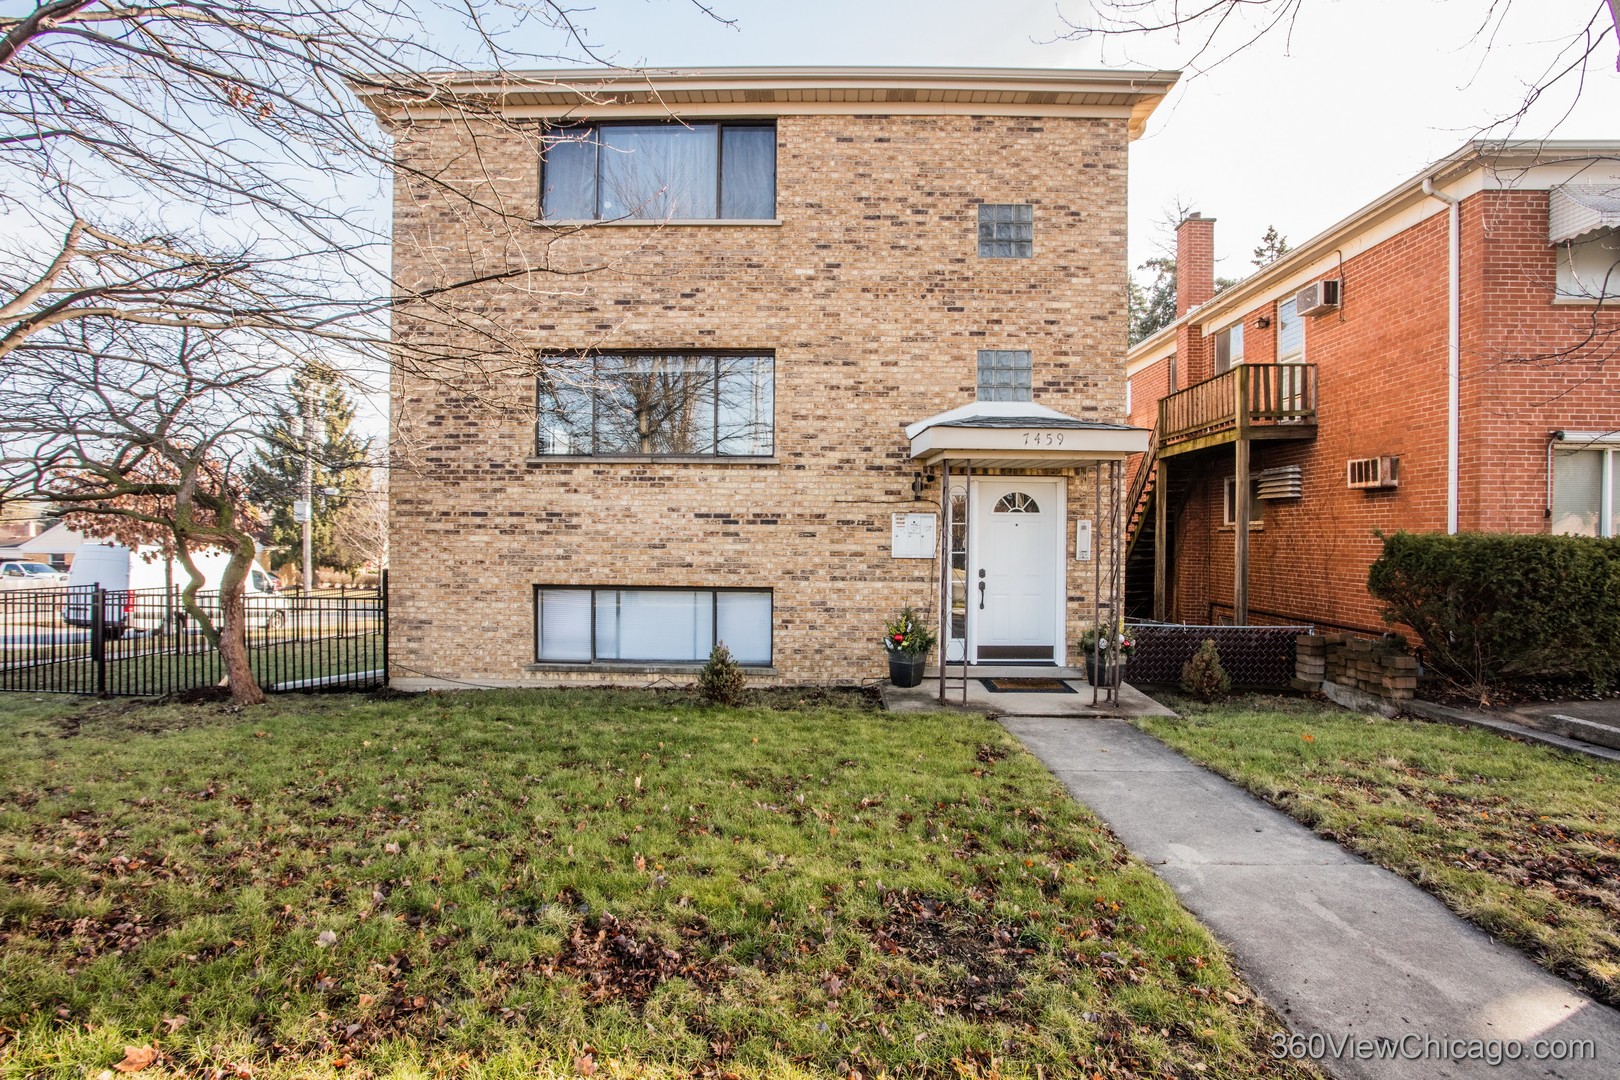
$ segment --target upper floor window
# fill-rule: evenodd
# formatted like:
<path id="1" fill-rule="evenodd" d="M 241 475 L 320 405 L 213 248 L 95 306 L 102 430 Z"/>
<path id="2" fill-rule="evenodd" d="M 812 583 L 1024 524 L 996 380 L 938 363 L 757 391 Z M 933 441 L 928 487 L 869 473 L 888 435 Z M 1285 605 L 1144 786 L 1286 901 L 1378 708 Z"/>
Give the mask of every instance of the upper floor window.
<path id="1" fill-rule="evenodd" d="M 776 136 L 773 123 L 660 123 L 591 125 L 560 130 L 548 138 L 541 171 L 543 220 L 769 220 L 775 218 Z"/>
<path id="2" fill-rule="evenodd" d="M 1214 336 L 1215 355 L 1214 360 L 1215 373 L 1219 374 L 1244 361 L 1244 334 L 1242 321 L 1217 332 Z"/>
<path id="3" fill-rule="evenodd" d="M 1591 235 L 1557 245 L 1557 294 L 1558 299 L 1599 299 L 1620 297 L 1620 229 L 1608 228 Z"/>
<path id="4" fill-rule="evenodd" d="M 1032 401 L 1032 354 L 1026 350 L 978 350 L 977 398 L 981 401 Z"/>
<path id="5" fill-rule="evenodd" d="M 1033 258 L 1033 206 L 1025 204 L 980 204 L 978 211 L 978 254 L 984 258 Z"/>
<path id="6" fill-rule="evenodd" d="M 1305 352 L 1305 329 L 1303 321 L 1297 314 L 1295 298 L 1291 298 L 1278 303 L 1276 356 L 1277 362 L 1303 361 Z"/>
<path id="7" fill-rule="evenodd" d="M 537 397 L 537 454 L 548 455 L 747 457 L 770 456 L 774 451 L 774 357 L 768 354 L 658 353 L 639 352 L 552 358 L 539 382 Z"/>

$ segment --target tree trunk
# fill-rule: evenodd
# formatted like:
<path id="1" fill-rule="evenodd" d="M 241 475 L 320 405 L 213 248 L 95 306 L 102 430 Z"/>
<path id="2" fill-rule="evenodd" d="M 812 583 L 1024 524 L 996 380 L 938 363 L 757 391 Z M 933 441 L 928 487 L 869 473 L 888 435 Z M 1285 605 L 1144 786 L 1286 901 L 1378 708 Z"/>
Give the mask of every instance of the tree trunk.
<path id="1" fill-rule="evenodd" d="M 242 535 L 237 541 L 221 579 L 219 601 L 221 615 L 218 648 L 225 669 L 233 703 L 240 705 L 261 704 L 267 697 L 258 684 L 249 666 L 244 588 L 256 551 L 252 538 Z"/>

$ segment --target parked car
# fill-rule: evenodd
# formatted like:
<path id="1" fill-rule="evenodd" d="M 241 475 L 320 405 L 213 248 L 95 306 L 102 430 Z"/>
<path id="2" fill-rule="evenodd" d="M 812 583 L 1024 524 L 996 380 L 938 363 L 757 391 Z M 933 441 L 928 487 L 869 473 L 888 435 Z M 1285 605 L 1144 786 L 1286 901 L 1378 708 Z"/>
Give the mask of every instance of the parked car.
<path id="1" fill-rule="evenodd" d="M 65 587 L 68 582 L 68 574 L 56 570 L 47 564 L 37 562 L 16 560 L 6 560 L 0 563 L 0 589 L 5 591 Z"/>
<path id="2" fill-rule="evenodd" d="M 62 620 L 74 627 L 90 627 L 95 613 L 90 588 L 98 586 L 107 591 L 103 619 L 107 636 L 116 639 L 128 631 L 152 631 L 167 623 L 183 625 L 187 617 L 177 597 L 190 575 L 177 561 L 170 565 L 155 549 L 135 550 L 119 545 L 87 542 L 78 550 L 68 576 L 68 586 L 74 591 L 62 609 Z M 268 573 L 256 565 L 250 569 L 244 588 L 250 626 L 268 629 L 283 627 L 287 623 L 286 599 L 270 591 Z M 219 582 L 229 558 L 224 552 L 206 551 L 195 554 L 192 559 L 204 575 L 203 598 L 206 608 L 216 601 Z M 165 603 L 165 590 L 173 589 L 173 603 Z"/>

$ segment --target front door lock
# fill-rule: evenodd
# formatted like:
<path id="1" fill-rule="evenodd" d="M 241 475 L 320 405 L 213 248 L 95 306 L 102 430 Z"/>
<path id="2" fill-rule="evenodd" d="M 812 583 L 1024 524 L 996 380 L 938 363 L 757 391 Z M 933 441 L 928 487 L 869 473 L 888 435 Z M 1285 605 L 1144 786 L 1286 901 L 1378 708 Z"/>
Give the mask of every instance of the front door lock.
<path id="1" fill-rule="evenodd" d="M 983 611 L 984 607 L 986 585 L 985 576 L 985 570 L 981 568 L 979 572 L 978 592 L 979 590 L 979 609 Z"/>

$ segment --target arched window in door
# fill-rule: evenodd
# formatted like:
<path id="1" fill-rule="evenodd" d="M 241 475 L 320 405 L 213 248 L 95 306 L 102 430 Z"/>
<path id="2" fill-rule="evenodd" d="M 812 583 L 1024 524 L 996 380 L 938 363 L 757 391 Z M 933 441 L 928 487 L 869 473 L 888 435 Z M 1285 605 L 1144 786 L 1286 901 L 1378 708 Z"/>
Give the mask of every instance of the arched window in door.
<path id="1" fill-rule="evenodd" d="M 993 509 L 993 513 L 1026 513 L 1033 514 L 1041 512 L 1036 501 L 1025 493 L 1014 491 L 1002 496 L 995 505 Z"/>

